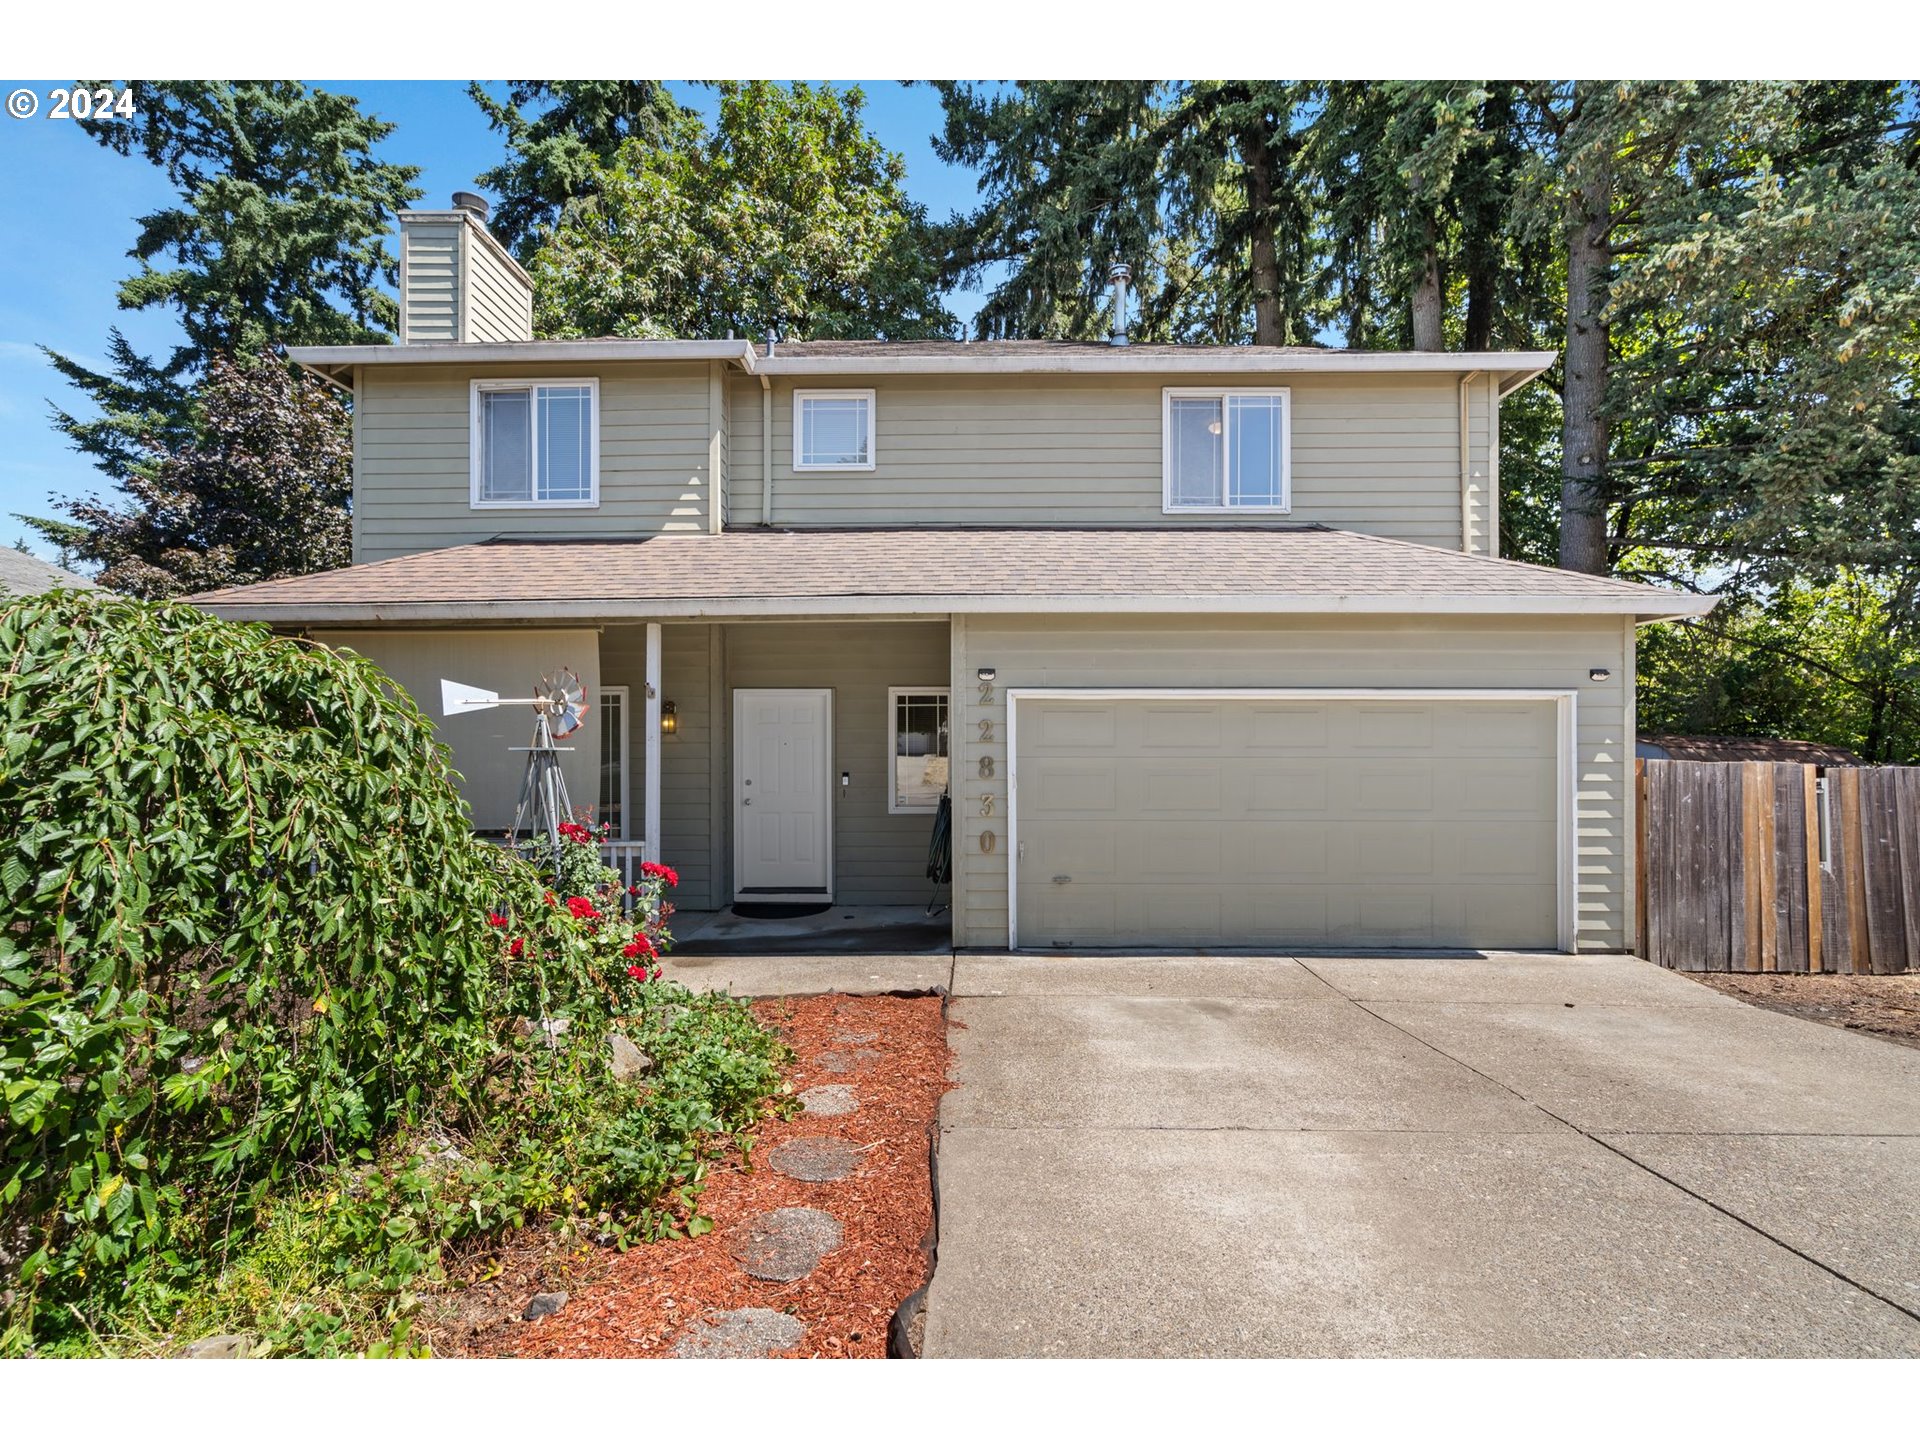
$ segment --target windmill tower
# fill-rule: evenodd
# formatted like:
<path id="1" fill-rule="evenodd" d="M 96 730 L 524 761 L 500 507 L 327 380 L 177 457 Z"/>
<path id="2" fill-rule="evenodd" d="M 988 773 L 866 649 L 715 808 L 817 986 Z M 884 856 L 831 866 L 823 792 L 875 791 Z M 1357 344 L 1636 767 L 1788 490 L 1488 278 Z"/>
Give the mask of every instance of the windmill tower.
<path id="1" fill-rule="evenodd" d="M 496 693 L 442 678 L 443 716 L 447 716 L 508 705 L 529 705 L 535 712 L 534 732 L 531 745 L 510 747 L 511 752 L 527 754 L 527 762 L 507 843 L 511 849 L 523 833 L 547 835 L 553 856 L 559 856 L 560 825 L 573 817 L 559 756 L 576 748 L 555 744 L 579 730 L 590 707 L 581 680 L 571 669 L 560 668 L 553 677 L 542 676 L 532 697 L 502 697 Z"/>

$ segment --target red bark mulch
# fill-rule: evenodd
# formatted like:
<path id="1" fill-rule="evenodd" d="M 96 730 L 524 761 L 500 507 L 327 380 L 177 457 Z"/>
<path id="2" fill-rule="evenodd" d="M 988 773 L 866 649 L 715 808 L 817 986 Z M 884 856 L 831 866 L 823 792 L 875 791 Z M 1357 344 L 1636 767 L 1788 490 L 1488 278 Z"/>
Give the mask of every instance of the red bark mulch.
<path id="1" fill-rule="evenodd" d="M 922 1244 L 932 1225 L 929 1142 L 936 1107 L 946 1088 L 948 1057 L 940 999 L 828 996 L 756 1002 L 757 1018 L 782 1030 L 798 1057 L 790 1076 L 796 1093 L 818 1084 L 850 1084 L 860 1108 L 843 1117 L 798 1113 L 789 1121 L 763 1121 L 746 1167 L 735 1156 L 712 1170 L 699 1209 L 716 1223 L 707 1235 L 642 1246 L 611 1257 L 556 1316 L 494 1331 L 491 1353 L 536 1357 L 663 1357 L 709 1311 L 758 1306 L 791 1313 L 808 1326 L 795 1357 L 884 1358 L 889 1320 L 897 1306 L 927 1279 Z M 738 1226 L 782 1206 L 809 1206 L 831 1214 L 843 1225 L 844 1242 L 803 1279 L 785 1285 L 749 1277 L 727 1252 Z M 766 1161 L 775 1146 L 800 1137 L 835 1137 L 863 1150 L 864 1159 L 852 1176 L 836 1182 L 806 1183 L 776 1173 Z M 828 1052 L 850 1055 L 877 1051 L 841 1074 L 820 1067 Z"/>

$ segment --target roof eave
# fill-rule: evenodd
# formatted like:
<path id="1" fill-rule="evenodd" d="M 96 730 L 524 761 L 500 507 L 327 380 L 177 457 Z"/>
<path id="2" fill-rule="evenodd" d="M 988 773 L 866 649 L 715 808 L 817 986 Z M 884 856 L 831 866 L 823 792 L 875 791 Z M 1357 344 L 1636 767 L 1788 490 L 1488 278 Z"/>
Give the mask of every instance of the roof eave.
<path id="1" fill-rule="evenodd" d="M 358 365 L 593 363 L 616 362 L 702 362 L 716 360 L 735 363 L 750 373 L 754 368 L 754 346 L 744 340 L 654 340 L 598 339 L 594 340 L 487 342 L 443 342 L 383 345 L 296 346 L 287 348 L 287 357 L 295 363 L 318 371 Z"/>
<path id="2" fill-rule="evenodd" d="M 1390 352 L 1336 351 L 1278 354 L 1224 347 L 1177 355 L 1114 346 L 1111 354 L 1083 351 L 1055 354 L 1012 355 L 984 350 L 969 354 L 963 345 L 950 354 L 864 355 L 857 354 L 814 356 L 776 353 L 757 359 L 757 372 L 769 375 L 1099 373 L 1103 374 L 1218 373 L 1462 373 L 1491 370 L 1532 379 L 1554 363 L 1556 352 Z"/>
<path id="3" fill-rule="evenodd" d="M 873 616 L 986 614 L 1179 614 L 1445 616 L 1634 616 L 1640 623 L 1701 615 L 1713 608 L 1713 598 L 1660 593 L 1657 613 L 1648 610 L 1649 598 L 1631 594 L 1586 596 L 1378 595 L 1326 596 L 1273 594 L 1103 595 L 864 595 L 593 598 L 535 601 L 278 602 L 240 599 L 196 598 L 196 605 L 222 618 L 283 624 L 488 623 L 575 621 L 581 623 L 807 616 Z"/>

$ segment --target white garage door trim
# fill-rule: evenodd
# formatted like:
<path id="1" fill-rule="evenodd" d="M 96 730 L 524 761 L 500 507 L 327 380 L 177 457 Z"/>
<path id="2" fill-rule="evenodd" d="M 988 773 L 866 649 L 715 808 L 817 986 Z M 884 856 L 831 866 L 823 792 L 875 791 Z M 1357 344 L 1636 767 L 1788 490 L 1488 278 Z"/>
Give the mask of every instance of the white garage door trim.
<path id="1" fill-rule="evenodd" d="M 1130 699 L 1400 701 L 1411 703 L 1442 701 L 1528 700 L 1555 703 L 1557 711 L 1556 764 L 1556 906 L 1559 949 L 1568 953 L 1574 951 L 1578 892 L 1575 837 L 1573 833 L 1577 692 L 1571 689 L 1255 688 L 1202 688 L 1010 687 L 1005 692 L 1007 703 L 1008 825 L 1007 866 L 1008 948 L 1018 949 L 1018 875 L 1019 837 L 1018 728 L 1019 704 L 1025 700 Z"/>

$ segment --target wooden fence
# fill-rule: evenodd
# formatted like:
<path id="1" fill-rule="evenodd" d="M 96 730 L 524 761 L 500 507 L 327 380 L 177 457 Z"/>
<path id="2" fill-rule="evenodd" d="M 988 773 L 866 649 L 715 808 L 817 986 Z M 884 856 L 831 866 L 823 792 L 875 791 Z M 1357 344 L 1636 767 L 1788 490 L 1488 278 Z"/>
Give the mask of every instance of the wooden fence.
<path id="1" fill-rule="evenodd" d="M 1637 761 L 1639 954 L 1665 967 L 1690 971 L 1888 974 L 1920 969 L 1920 767 L 1828 767 L 1768 762 L 1727 762 Z"/>

